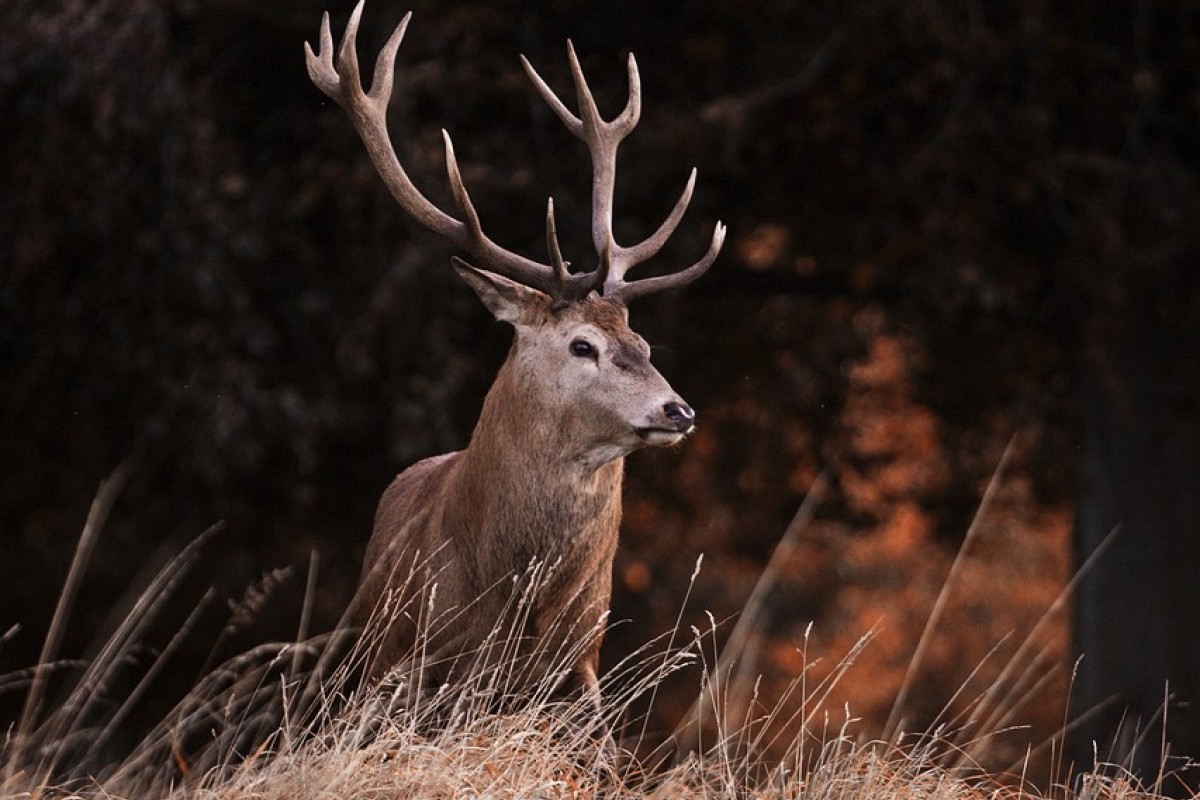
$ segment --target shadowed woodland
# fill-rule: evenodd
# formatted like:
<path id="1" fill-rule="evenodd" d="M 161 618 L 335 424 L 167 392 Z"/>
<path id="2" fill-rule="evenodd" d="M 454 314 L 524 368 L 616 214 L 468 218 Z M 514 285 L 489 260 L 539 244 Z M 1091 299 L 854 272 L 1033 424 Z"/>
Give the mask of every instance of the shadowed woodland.
<path id="1" fill-rule="evenodd" d="M 718 264 L 687 290 L 635 303 L 631 323 L 654 347 L 654 363 L 698 412 L 698 432 L 677 449 L 630 457 L 606 663 L 673 627 L 718 624 L 724 638 L 771 557 L 775 578 L 750 642 L 767 697 L 811 660 L 828 673 L 868 630 L 876 634 L 836 691 L 869 736 L 882 732 L 931 609 L 993 475 L 997 493 L 964 560 L 903 709 L 910 729 L 968 712 L 981 687 L 951 698 L 962 681 L 1003 682 L 1024 702 L 990 756 L 1002 770 L 1087 709 L 1066 757 L 1091 764 L 1091 741 L 1152 780 L 1165 739 L 1173 756 L 1200 755 L 1200 277 L 1200 2 L 903 2 L 515 4 L 418 2 L 398 60 L 390 132 L 417 185 L 449 209 L 439 128 L 449 130 L 486 231 L 504 246 L 543 259 L 544 198 L 553 195 L 566 259 L 591 267 L 588 156 L 530 88 L 516 57 L 523 52 L 562 96 L 570 96 L 564 40 L 572 39 L 605 115 L 625 103 L 624 54 L 637 54 L 646 108 L 618 161 L 616 236 L 640 240 L 667 214 L 693 165 L 701 172 L 690 212 L 657 264 L 663 270 L 695 260 L 719 219 L 731 230 Z M 421 457 L 463 447 L 510 338 L 447 267 L 451 248 L 403 216 L 382 186 L 344 114 L 307 81 L 301 43 L 315 40 L 325 0 L 196 3 L 183 0 L 13 0 L 0 8 L 0 675 L 34 664 L 95 487 L 121 464 L 129 475 L 90 563 L 60 656 L 86 658 L 165 560 L 219 519 L 226 523 L 146 640 L 146 659 L 166 644 L 210 584 L 220 596 L 155 684 L 162 702 L 186 692 L 206 664 L 260 641 L 295 637 L 307 584 L 314 585 L 311 631 L 332 628 L 351 596 L 378 495 L 397 472 Z M 696 675 L 682 674 L 657 694 L 650 727 L 670 731 L 694 699 Z M 366 66 L 408 5 L 371 0 L 358 41 Z M 1036 677 L 1002 676 L 1003 664 L 1036 625 Z M 1041 621 L 1070 577 L 1114 528 L 1118 530 L 1068 603 Z M 814 517 L 782 552 L 776 547 L 804 496 L 823 486 Z M 132 732 L 162 712 L 149 701 L 129 723 Z M 0 693 L 6 728 L 23 698 Z M 339 32 L 351 8 L 329 8 Z"/>

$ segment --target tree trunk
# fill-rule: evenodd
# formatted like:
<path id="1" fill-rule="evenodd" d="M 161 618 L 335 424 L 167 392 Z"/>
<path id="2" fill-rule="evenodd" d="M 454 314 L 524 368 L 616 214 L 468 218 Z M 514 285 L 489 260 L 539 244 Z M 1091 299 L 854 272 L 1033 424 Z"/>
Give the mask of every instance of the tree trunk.
<path id="1" fill-rule="evenodd" d="M 1187 757 L 1200 758 L 1200 425 L 1197 418 L 1200 348 L 1186 333 L 1195 324 L 1165 311 L 1180 307 L 1167 289 L 1182 282 L 1178 274 L 1156 290 L 1122 300 L 1118 323 L 1094 313 L 1078 367 L 1079 407 L 1082 431 L 1076 545 L 1081 564 L 1115 528 L 1116 536 L 1081 583 L 1075 605 L 1074 648 L 1080 660 L 1072 698 L 1072 717 L 1088 715 L 1068 743 L 1076 772 L 1091 767 L 1094 760 L 1129 768 L 1142 782 L 1154 783 L 1164 762 L 1168 773 Z M 1163 791 L 1188 793 L 1179 779 L 1167 778 Z M 1193 789 L 1198 783 L 1193 770 L 1180 775 Z"/>

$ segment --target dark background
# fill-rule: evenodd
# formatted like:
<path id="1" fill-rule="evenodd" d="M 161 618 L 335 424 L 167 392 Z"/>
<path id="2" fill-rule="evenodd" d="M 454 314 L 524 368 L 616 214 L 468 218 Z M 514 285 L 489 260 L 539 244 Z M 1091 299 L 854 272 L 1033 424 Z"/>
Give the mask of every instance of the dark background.
<path id="1" fill-rule="evenodd" d="M 697 555 L 706 555 L 682 628 L 739 611 L 802 497 L 826 468 L 831 487 L 798 545 L 786 554 L 753 644 L 770 690 L 797 673 L 801 643 L 829 669 L 874 625 L 880 632 L 835 692 L 876 734 L 887 716 L 931 605 L 1005 445 L 1016 434 L 1014 457 L 906 707 L 909 728 L 922 729 L 996 642 L 1016 631 L 976 678 L 986 687 L 1086 555 L 1119 521 L 1123 530 L 1070 614 L 1054 614 L 1038 632 L 1048 678 L 1016 692 L 1031 728 L 1013 735 L 991 762 L 1000 767 L 1062 726 L 1073 653 L 1084 651 L 1072 714 L 1108 699 L 1072 752 L 1090 762 L 1090 738 L 1109 744 L 1123 709 L 1152 727 L 1166 678 L 1180 702 L 1198 697 L 1199 297 L 1200 4 L 1035 2 L 561 3 L 416 2 L 391 105 L 391 133 L 417 184 L 448 209 L 438 128 L 449 130 L 486 230 L 503 245 L 541 259 L 544 198 L 554 195 L 566 258 L 589 264 L 587 155 L 530 89 L 515 57 L 522 52 L 569 97 L 564 40 L 572 37 L 604 114 L 625 103 L 624 53 L 636 52 L 645 88 L 643 122 L 621 150 L 615 232 L 625 242 L 646 236 L 668 211 L 693 164 L 701 168 L 696 200 L 657 268 L 693 261 L 720 218 L 731 236 L 715 268 L 686 291 L 638 302 L 632 323 L 655 347 L 655 363 L 699 413 L 700 431 L 677 451 L 636 454 L 628 463 L 625 534 L 618 560 L 608 663 L 674 625 Z M 0 673 L 33 665 L 96 486 L 122 462 L 130 474 L 90 564 L 61 655 L 91 653 L 164 561 L 218 519 L 227 524 L 147 638 L 148 659 L 210 584 L 233 605 L 253 586 L 249 621 L 221 636 L 228 614 L 215 607 L 160 680 L 160 703 L 188 689 L 203 663 L 263 640 L 295 636 L 312 550 L 319 550 L 313 630 L 331 628 L 351 594 L 377 496 L 395 473 L 422 456 L 463 447 L 509 338 L 445 266 L 451 249 L 403 217 L 378 181 L 347 119 L 307 81 L 300 43 L 315 40 L 324 2 L 8 1 L 0 14 L 0 631 L 22 626 L 0 646 Z M 358 40 L 365 66 L 407 7 L 373 0 Z M 695 674 L 664 687 L 653 724 L 669 729 L 695 695 Z M 1200 753 L 1196 707 L 1180 705 L 1168 714 L 1173 753 Z M 350 7 L 331 8 L 339 36 Z"/>

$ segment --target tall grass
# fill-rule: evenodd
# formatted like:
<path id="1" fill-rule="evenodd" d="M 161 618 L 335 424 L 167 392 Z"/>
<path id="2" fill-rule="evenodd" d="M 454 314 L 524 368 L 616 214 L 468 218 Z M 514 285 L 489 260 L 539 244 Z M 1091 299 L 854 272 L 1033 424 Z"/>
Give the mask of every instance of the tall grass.
<path id="1" fill-rule="evenodd" d="M 995 681 L 969 702 L 970 718 L 940 718 L 926 731 L 905 731 L 902 692 L 883 740 L 863 739 L 850 708 L 830 703 L 832 690 L 871 641 L 870 631 L 817 680 L 806 639 L 798 644 L 803 665 L 781 696 L 763 697 L 754 675 L 753 628 L 773 574 L 770 566 L 722 651 L 716 650 L 720 625 L 710 617 L 707 629 L 671 630 L 621 662 L 603 676 L 603 709 L 557 694 L 576 654 L 559 651 L 533 669 L 514 631 L 552 565 L 532 564 L 505 617 L 515 624 L 463 660 L 439 686 L 423 685 L 421 655 L 377 686 L 360 683 L 377 637 L 391 615 L 414 611 L 383 604 L 369 629 L 308 637 L 306 620 L 295 642 L 260 645 L 212 669 L 142 740 L 113 758 L 117 733 L 133 707 L 141 701 L 211 598 L 207 595 L 114 711 L 99 712 L 95 698 L 110 691 L 117 674 L 213 532 L 207 532 L 165 567 L 93 661 L 83 666 L 57 660 L 56 646 L 89 553 L 123 477 L 121 472 L 100 488 L 38 665 L 22 673 L 0 677 L 0 688 L 24 688 L 28 699 L 0 746 L 2 797 L 205 798 L 578 798 L 946 798 L 1140 798 L 1160 794 L 1164 777 L 1148 788 L 1098 757 L 1094 771 L 1069 777 L 1068 785 L 1034 786 L 1024 773 L 1033 751 L 999 775 L 975 767 L 993 739 L 1016 724 L 1021 703 L 1054 667 L 1038 660 L 1033 630 Z M 637 714 L 668 676 L 691 669 L 700 674 L 696 703 L 664 747 L 646 744 L 646 719 Z M 47 679 L 64 670 L 79 671 L 72 690 L 54 704 L 47 703 Z M 801 533 L 819 497 L 820 482 L 784 537 L 784 546 Z M 936 636 L 939 601 L 921 640 Z M 437 619 L 434 596 L 420 612 Z M 310 592 L 315 582 L 315 556 L 309 575 Z M 947 708 L 962 691 L 947 692 Z M 619 745 L 605 746 L 611 731 Z M 1061 748 L 1061 736 L 1044 746 Z M 910 672 L 919 667 L 920 645 Z"/>

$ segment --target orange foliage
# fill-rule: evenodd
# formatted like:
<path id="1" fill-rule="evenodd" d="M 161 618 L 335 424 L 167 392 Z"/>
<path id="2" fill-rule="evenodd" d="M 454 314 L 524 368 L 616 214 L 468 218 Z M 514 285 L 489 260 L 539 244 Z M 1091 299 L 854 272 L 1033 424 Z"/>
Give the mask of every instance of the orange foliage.
<path id="1" fill-rule="evenodd" d="M 804 669 L 809 690 L 831 675 L 865 634 L 873 638 L 824 701 L 831 718 L 841 719 L 844 705 L 861 721 L 858 731 L 869 737 L 881 736 L 969 521 L 943 512 L 942 497 L 965 482 L 979 500 L 989 474 L 957 475 L 954 465 L 995 464 L 1012 430 L 1001 417 L 986 436 L 956 436 L 921 399 L 920 373 L 925 357 L 916 342 L 892 329 L 879 315 L 864 313 L 853 321 L 866 340 L 858 356 L 846 369 L 845 397 L 824 448 L 834 486 L 814 521 L 776 562 L 777 578 L 751 646 L 761 647 L 756 669 L 764 674 L 758 702 L 769 709 Z M 990 743 L 986 764 L 1001 770 L 1062 727 L 1066 692 L 1066 620 L 1058 616 L 1040 627 L 1036 646 L 1026 649 L 1020 666 L 1004 674 L 1006 664 L 1061 591 L 1068 576 L 1070 513 L 1035 498 L 1025 451 L 1036 437 L 1024 434 L 1007 475 L 1000 476 L 997 497 L 949 593 L 945 612 L 919 665 L 902 715 L 906 730 L 919 731 L 946 721 L 961 726 L 977 711 L 990 718 L 977 700 L 990 686 L 1007 691 L 1019 681 L 1031 653 L 1044 650 L 1039 674 L 1053 673 L 1040 683 L 1032 678 L 1003 704 L 1013 714 L 991 720 L 995 726 L 1028 725 Z M 822 463 L 813 450 L 819 438 L 798 409 L 772 410 L 749 386 L 744 394 L 705 410 L 706 423 L 677 457 L 692 509 L 685 511 L 631 497 L 626 514 L 627 548 L 637 552 L 666 585 L 678 584 L 694 564 L 680 553 L 704 550 L 706 560 L 695 590 L 696 603 L 722 621 L 739 613 L 765 565 L 737 546 L 759 519 L 732 514 L 711 477 L 733 471 L 743 509 L 746 497 L 769 498 L 781 489 L 808 490 Z M 654 607 L 679 611 L 670 599 L 642 581 L 642 561 L 627 562 L 622 575 Z M 737 458 L 737 447 L 762 448 L 765 440 L 777 449 Z M 982 450 L 962 456 L 953 449 L 974 440 Z M 775 475 L 767 467 L 788 460 L 792 464 Z M 695 694 L 695 683 L 680 684 L 674 691 Z M 785 352 L 779 363 L 796 363 L 797 356 Z M 668 702 L 663 707 L 687 708 L 686 701 Z M 971 739 L 986 731 L 966 729 L 963 735 Z"/>

